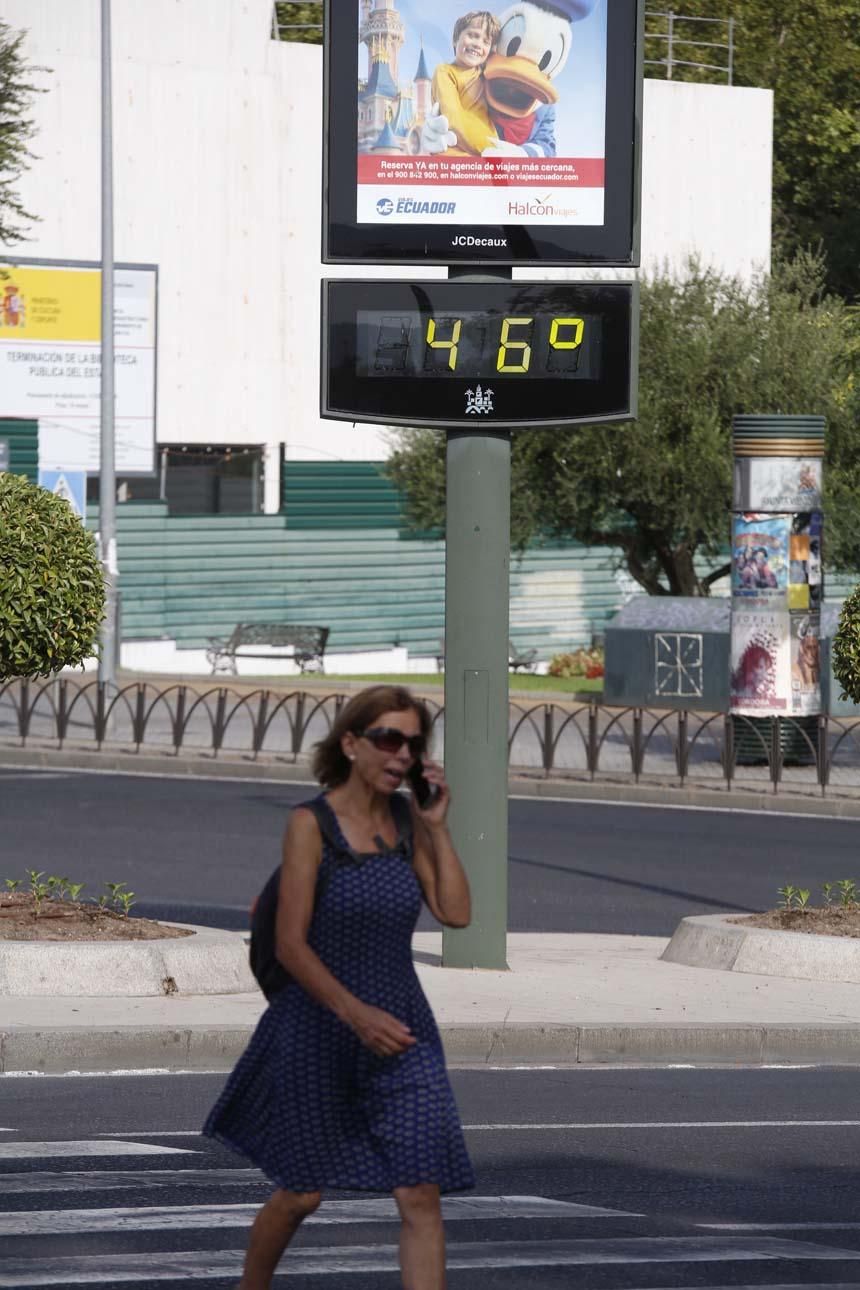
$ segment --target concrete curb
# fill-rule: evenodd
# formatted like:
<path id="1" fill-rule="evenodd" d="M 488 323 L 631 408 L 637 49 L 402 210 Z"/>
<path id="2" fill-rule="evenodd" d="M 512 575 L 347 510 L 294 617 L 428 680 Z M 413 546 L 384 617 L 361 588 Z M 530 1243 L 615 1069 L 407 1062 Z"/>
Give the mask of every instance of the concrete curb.
<path id="1" fill-rule="evenodd" d="M 466 1025 L 440 1026 L 448 1061 L 455 1066 L 555 1064 L 562 1065 L 734 1065 L 799 1064 L 860 1065 L 860 1025 L 712 1025 L 587 1024 L 566 1026 L 518 1026 L 503 1028 Z M 254 1029 L 251 1025 L 180 1027 L 10 1028 L 0 1032 L 0 1073 L 38 1072 L 46 1074 L 147 1070 L 227 1072 L 240 1056 Z"/>
<path id="2" fill-rule="evenodd" d="M 636 783 L 625 779 L 582 780 L 515 775 L 509 778 L 509 791 L 514 796 L 659 806 L 677 806 L 700 809 L 748 811 L 860 820 L 860 797 L 827 797 L 785 792 L 778 793 L 722 787 L 678 786 L 671 784 Z M 89 751 L 80 749 L 26 749 L 0 746 L 0 769 L 41 769 L 217 779 L 245 779 L 263 782 L 314 784 L 309 765 L 239 759 Z"/>
<path id="3" fill-rule="evenodd" d="M 163 996 L 175 993 L 186 995 L 227 995 L 257 989 L 249 967 L 246 937 L 240 933 L 177 923 L 164 923 L 168 926 L 183 927 L 195 934 L 187 937 L 145 940 L 95 941 L 33 941 L 0 939 L 0 998 L 125 997 Z"/>
<path id="4" fill-rule="evenodd" d="M 661 956 L 666 961 L 696 967 L 782 978 L 849 983 L 860 983 L 860 939 L 856 938 L 757 928 L 734 921 L 738 916 L 706 915 L 683 918 Z"/>

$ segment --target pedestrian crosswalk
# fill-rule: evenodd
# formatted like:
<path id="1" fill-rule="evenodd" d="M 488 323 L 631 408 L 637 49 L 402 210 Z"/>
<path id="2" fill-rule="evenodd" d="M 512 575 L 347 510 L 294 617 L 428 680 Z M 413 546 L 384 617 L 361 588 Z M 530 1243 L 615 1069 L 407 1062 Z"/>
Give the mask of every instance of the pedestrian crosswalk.
<path id="1" fill-rule="evenodd" d="M 149 1132 L 144 1143 L 131 1136 L 35 1142 L 5 1135 L 0 1145 L 0 1289 L 33 1290 L 37 1287 L 99 1288 L 155 1285 L 166 1290 L 192 1280 L 218 1290 L 234 1287 L 240 1275 L 247 1231 L 270 1186 L 256 1169 L 226 1166 L 224 1150 L 193 1136 L 164 1135 L 162 1142 Z M 637 1211 L 549 1196 L 476 1194 L 443 1198 L 451 1290 L 491 1287 L 580 1290 L 599 1272 L 601 1287 L 635 1287 L 636 1267 L 643 1269 L 643 1283 L 665 1290 L 775 1288 L 774 1264 L 792 1267 L 782 1290 L 826 1284 L 836 1290 L 860 1290 L 860 1242 L 851 1234 L 858 1224 L 742 1223 L 683 1223 Z M 283 1275 L 311 1278 L 320 1290 L 392 1290 L 398 1286 L 397 1210 L 391 1197 L 329 1197 L 304 1226 L 283 1264 Z"/>

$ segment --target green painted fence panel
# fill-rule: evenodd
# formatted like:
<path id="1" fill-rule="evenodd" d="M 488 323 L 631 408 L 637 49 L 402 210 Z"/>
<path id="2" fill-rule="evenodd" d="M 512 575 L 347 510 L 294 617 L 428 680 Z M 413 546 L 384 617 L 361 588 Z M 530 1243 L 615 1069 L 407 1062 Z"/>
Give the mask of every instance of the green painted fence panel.
<path id="1" fill-rule="evenodd" d="M 239 621 L 308 622 L 330 626 L 330 652 L 407 647 L 413 655 L 431 658 L 438 652 L 444 624 L 444 541 L 432 538 L 404 540 L 396 527 L 291 529 L 288 516 L 169 516 L 163 503 L 129 503 L 117 507 L 124 639 L 172 638 L 182 647 L 201 648 L 210 636 L 226 635 Z M 541 658 L 589 644 L 630 592 L 614 572 L 618 553 L 569 543 L 546 543 L 531 547 L 521 558 L 513 557 L 511 571 L 511 635 L 519 647 L 537 647 Z M 89 508 L 88 525 L 97 528 L 98 508 Z"/>
<path id="2" fill-rule="evenodd" d="M 5 418 L 0 417 L 0 438 L 9 440 L 10 474 L 25 475 L 30 482 L 34 483 L 38 482 L 39 449 L 38 424 L 37 420 Z"/>
<path id="3" fill-rule="evenodd" d="M 401 496 L 398 489 L 382 474 L 382 462 L 311 462 L 285 460 L 282 469 L 282 507 L 289 530 L 359 529 L 366 528 L 377 530 L 385 528 L 399 529 L 403 524 Z"/>

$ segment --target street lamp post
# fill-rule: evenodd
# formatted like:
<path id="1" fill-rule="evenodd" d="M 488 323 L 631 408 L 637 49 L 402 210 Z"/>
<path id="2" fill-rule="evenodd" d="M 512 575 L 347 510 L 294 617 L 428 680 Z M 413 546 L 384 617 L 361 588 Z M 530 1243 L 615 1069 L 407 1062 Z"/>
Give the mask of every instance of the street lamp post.
<path id="1" fill-rule="evenodd" d="M 114 316 L 114 262 L 112 130 L 111 21 L 111 0 L 101 0 L 101 373 L 99 527 L 100 556 L 107 587 L 105 620 L 102 627 L 98 680 L 114 687 L 116 679 L 118 581 L 118 567 L 116 543 L 115 417 Z"/>

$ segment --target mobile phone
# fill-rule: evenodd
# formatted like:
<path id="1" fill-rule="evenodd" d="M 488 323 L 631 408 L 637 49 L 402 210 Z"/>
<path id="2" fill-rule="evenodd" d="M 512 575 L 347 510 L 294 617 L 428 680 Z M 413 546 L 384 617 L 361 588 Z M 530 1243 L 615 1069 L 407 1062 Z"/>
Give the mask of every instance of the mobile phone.
<path id="1" fill-rule="evenodd" d="M 439 790 L 435 785 L 431 785 L 423 773 L 423 763 L 419 760 L 415 760 L 406 774 L 419 809 L 425 809 L 430 806 L 439 794 Z"/>

